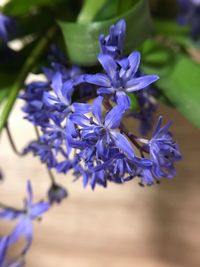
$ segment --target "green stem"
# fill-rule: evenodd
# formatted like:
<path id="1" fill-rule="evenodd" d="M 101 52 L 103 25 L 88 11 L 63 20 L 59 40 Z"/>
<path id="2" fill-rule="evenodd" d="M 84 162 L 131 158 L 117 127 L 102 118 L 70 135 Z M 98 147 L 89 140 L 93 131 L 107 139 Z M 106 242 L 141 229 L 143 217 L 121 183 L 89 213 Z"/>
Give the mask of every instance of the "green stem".
<path id="1" fill-rule="evenodd" d="M 41 56 L 45 49 L 56 32 L 56 27 L 54 26 L 50 28 L 46 34 L 39 42 L 25 62 L 19 75 L 10 90 L 10 95 L 9 93 L 8 99 L 5 105 L 1 115 L 0 118 L 0 134 L 6 123 L 12 108 L 14 104 L 18 94 L 23 85 L 26 78 L 29 72 L 31 71 L 35 64 Z"/>

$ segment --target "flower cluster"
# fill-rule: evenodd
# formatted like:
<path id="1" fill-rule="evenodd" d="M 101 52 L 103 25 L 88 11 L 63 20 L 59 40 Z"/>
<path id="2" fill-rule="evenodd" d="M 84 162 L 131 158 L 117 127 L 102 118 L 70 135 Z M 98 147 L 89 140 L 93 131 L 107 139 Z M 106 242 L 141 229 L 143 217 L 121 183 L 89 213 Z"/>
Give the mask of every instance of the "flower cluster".
<path id="1" fill-rule="evenodd" d="M 178 16 L 178 21 L 181 25 L 185 25 L 187 24 L 191 25 L 191 34 L 192 38 L 197 39 L 199 39 L 198 38 L 200 34 L 200 1 L 198 0 L 177 0 L 179 5 L 180 5 L 181 11 L 181 15 Z"/>
<path id="2" fill-rule="evenodd" d="M 44 72 L 47 82 L 37 82 L 27 85 L 25 93 L 21 97 L 27 102 L 23 109 L 26 114 L 26 118 L 32 122 L 35 126 L 40 128 L 41 135 L 24 149 L 24 153 L 32 152 L 39 157 L 50 169 L 54 169 L 58 172 L 67 173 L 68 170 L 73 169 L 76 178 L 82 177 L 84 186 L 90 184 L 93 190 L 97 184 L 106 187 L 108 182 L 123 183 L 136 177 L 140 178 L 140 184 L 152 185 L 156 181 L 163 177 L 171 178 L 175 175 L 174 162 L 180 159 L 181 155 L 168 130 L 169 126 L 161 128 L 161 118 L 159 122 L 153 136 L 150 140 L 140 138 L 127 130 L 123 122 L 123 118 L 131 105 L 130 93 L 135 94 L 142 111 L 137 114 L 143 125 L 143 134 L 150 128 L 151 114 L 155 107 L 150 98 L 150 94 L 146 91 L 149 85 L 158 80 L 158 75 L 138 75 L 140 60 L 140 52 L 133 52 L 127 56 L 123 54 L 126 26 L 125 21 L 121 20 L 115 25 L 111 26 L 109 35 L 105 37 L 104 35 L 100 35 L 100 45 L 101 51 L 97 58 L 104 71 L 94 74 L 86 74 L 77 67 L 68 68 L 60 63 L 53 63 L 51 69 L 44 68 Z M 93 102 L 88 104 L 84 103 L 84 91 L 89 92 L 85 95 L 92 97 L 97 94 Z"/>
<path id="3" fill-rule="evenodd" d="M 139 105 L 139 109 L 133 113 L 133 116 L 141 121 L 141 131 L 143 135 L 150 129 L 152 122 L 152 116 L 155 106 L 150 85 L 158 79 L 158 75 L 143 75 L 139 69 L 140 61 L 140 52 L 133 52 L 129 55 L 124 55 L 123 50 L 126 26 L 125 20 L 121 20 L 115 25 L 111 26 L 108 36 L 100 35 L 100 52 L 98 60 L 102 68 L 99 73 L 93 74 L 85 72 L 77 66 L 68 67 L 63 55 L 52 46 L 53 57 L 58 60 L 52 63 L 51 68 L 42 68 L 46 80 L 33 82 L 25 85 L 25 91 L 19 97 L 25 101 L 23 109 L 26 119 L 34 125 L 38 137 L 29 143 L 22 153 L 26 154 L 31 152 L 41 160 L 47 167 L 51 180 L 51 185 L 47 193 L 48 202 L 43 201 L 33 204 L 33 195 L 30 182 L 26 183 L 28 196 L 23 209 L 17 209 L 1 206 L 0 213 L 0 219 L 16 220 L 17 224 L 12 232 L 8 235 L 0 238 L 0 267 L 24 267 L 24 257 L 29 249 L 33 238 L 33 221 L 39 219 L 49 208 L 53 203 L 59 203 L 68 196 L 67 190 L 62 186 L 56 183 L 51 171 L 53 169 L 60 173 L 66 173 L 72 169 L 76 180 L 81 176 L 84 188 L 89 184 L 93 190 L 98 185 L 105 187 L 110 182 L 121 184 L 137 178 L 140 185 L 151 185 L 163 178 L 171 178 L 175 176 L 174 163 L 181 159 L 181 155 L 169 129 L 171 122 L 162 127 L 162 117 L 160 117 L 151 138 L 149 139 L 138 136 L 128 130 L 123 121 L 124 116 L 131 110 L 131 96 L 135 97 Z M 25 238 L 25 244 L 19 255 L 12 259 L 8 259 L 8 249 L 21 238 Z M 6 19 L 0 29 L 0 37 L 6 38 L 5 30 L 7 26 Z M 4 18 L 0 17 L 0 21 Z"/>
<path id="4" fill-rule="evenodd" d="M 0 237 L 0 267 L 22 267 L 24 264 L 24 256 L 27 252 L 31 245 L 33 237 L 33 225 L 32 221 L 37 219 L 41 217 L 44 213 L 48 211 L 49 207 L 49 203 L 43 201 L 33 204 L 33 194 L 31 185 L 28 180 L 27 186 L 27 190 L 28 196 L 25 202 L 24 208 L 20 210 L 18 209 L 7 208 L 3 208 L 0 212 L 0 218 L 7 220 L 17 220 L 18 222 L 16 226 L 12 232 L 8 236 Z M 19 255 L 12 259 L 7 260 L 7 253 L 10 247 L 23 237 L 25 237 L 25 244 Z"/>

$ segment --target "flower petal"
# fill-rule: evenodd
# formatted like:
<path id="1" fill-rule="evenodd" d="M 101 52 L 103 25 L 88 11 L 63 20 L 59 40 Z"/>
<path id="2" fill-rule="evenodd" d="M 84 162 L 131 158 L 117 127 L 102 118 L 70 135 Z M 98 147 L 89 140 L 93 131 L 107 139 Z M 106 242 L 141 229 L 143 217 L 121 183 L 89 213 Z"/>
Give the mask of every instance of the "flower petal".
<path id="1" fill-rule="evenodd" d="M 94 84 L 100 86 L 106 87 L 110 87 L 111 85 L 111 83 L 108 76 L 104 74 L 98 73 L 99 74 L 90 75 L 88 74 L 84 75 L 83 80 L 88 83 Z"/>
<path id="2" fill-rule="evenodd" d="M 133 77 L 136 73 L 139 67 L 140 61 L 140 53 L 138 52 L 134 52 L 132 53 L 128 56 L 129 64 L 129 68 L 126 73 L 126 77 L 128 78 L 129 77 Z"/>
<path id="3" fill-rule="evenodd" d="M 102 106 L 103 98 L 102 96 L 98 96 L 95 100 L 92 106 L 92 112 L 94 116 L 97 120 L 99 124 L 102 124 Z"/>
<path id="4" fill-rule="evenodd" d="M 122 135 L 122 134 L 118 132 L 112 131 L 112 135 L 114 138 L 114 142 L 117 147 L 123 151 L 129 156 L 132 158 L 136 157 L 135 156 L 134 150 L 133 149 L 129 142 L 126 138 L 126 137 Z"/>
<path id="5" fill-rule="evenodd" d="M 98 59 L 101 64 L 111 80 L 111 81 L 115 79 L 116 77 L 118 67 L 116 63 L 112 57 L 108 55 L 99 54 Z"/>
<path id="6" fill-rule="evenodd" d="M 49 203 L 45 202 L 41 201 L 43 202 L 40 202 L 38 203 L 33 206 L 32 205 L 31 212 L 31 218 L 32 220 L 37 218 L 41 216 L 41 215 L 47 211 L 48 211 L 49 207 L 50 207 Z"/>
<path id="7" fill-rule="evenodd" d="M 79 125 L 83 127 L 90 126 L 91 126 L 89 118 L 88 118 L 85 116 L 81 114 L 77 114 L 73 113 L 75 114 L 71 114 L 69 117 L 70 120 L 74 123 Z"/>
<path id="8" fill-rule="evenodd" d="M 123 115 L 124 117 L 125 109 L 124 110 L 123 105 L 122 107 L 118 105 L 116 106 L 110 111 L 108 113 L 105 118 L 105 126 L 108 128 L 113 129 L 118 128 L 121 122 Z"/>
<path id="9" fill-rule="evenodd" d="M 141 77 L 137 78 L 136 78 L 129 80 L 126 84 L 126 91 L 129 92 L 137 91 L 146 87 L 152 83 L 158 80 L 160 78 L 156 75 L 148 75 L 144 76 Z"/>

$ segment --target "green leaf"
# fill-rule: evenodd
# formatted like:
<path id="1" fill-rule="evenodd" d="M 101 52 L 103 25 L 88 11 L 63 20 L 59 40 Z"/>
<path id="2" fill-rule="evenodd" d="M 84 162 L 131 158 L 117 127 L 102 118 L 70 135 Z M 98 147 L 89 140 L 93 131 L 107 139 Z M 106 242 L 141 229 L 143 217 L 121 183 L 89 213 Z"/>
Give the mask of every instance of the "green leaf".
<path id="1" fill-rule="evenodd" d="M 196 63 L 190 58 L 183 55 L 178 55 L 175 63 L 168 75 L 161 77 L 157 84 L 162 92 L 163 92 L 176 108 L 195 125 L 200 128 L 200 78 L 199 80 L 200 74 L 200 64 Z"/>
<path id="2" fill-rule="evenodd" d="M 161 43 L 156 40 L 152 39 L 147 39 L 141 47 L 142 60 L 141 65 L 142 70 L 146 72 L 147 73 L 154 73 L 159 75 L 163 75 L 167 74 L 170 70 L 172 64 L 173 66 L 174 62 L 174 51 L 170 48 L 165 46 Z"/>
<path id="3" fill-rule="evenodd" d="M 109 1 L 110 0 L 106 1 L 105 5 L 103 5 L 101 9 L 98 12 L 93 20 L 94 21 L 101 21 L 109 19 L 117 16 L 118 14 L 119 2 L 122 2 L 119 0 L 115 0 Z"/>
<path id="4" fill-rule="evenodd" d="M 10 89 L 15 78 L 15 75 L 11 74 L 9 74 L 3 73 L 5 74 L 0 74 L 0 107 L 1 105 L 4 101 L 8 95 L 9 93 L 9 89 Z"/>
<path id="5" fill-rule="evenodd" d="M 54 4 L 55 5 L 56 3 L 54 2 L 58 2 L 60 1 L 48 0 L 11 0 L 5 5 L 3 9 L 3 13 L 4 13 L 11 16 L 19 16 L 25 14 L 32 9 L 36 7 L 45 6 L 50 6 Z"/>
<path id="6" fill-rule="evenodd" d="M 82 23 L 88 23 L 92 21 L 95 17 L 98 12 L 104 5 L 108 0 L 100 0 L 96 1 L 92 0 L 85 0 L 84 3 L 83 7 L 77 19 L 77 22 Z"/>
<path id="7" fill-rule="evenodd" d="M 108 20 L 88 23 L 89 24 L 71 23 L 62 21 L 58 22 L 63 34 L 65 43 L 69 57 L 73 63 L 87 66 L 97 64 L 97 56 L 99 52 L 99 36 L 101 33 L 108 34 L 109 28 L 112 24 L 114 24 L 118 21 L 123 18 L 126 20 L 127 25 L 127 29 L 125 45 L 125 52 L 131 52 L 135 48 L 141 44 L 151 33 L 151 21 L 149 13 L 148 0 L 133 0 L 134 5 L 126 11 L 118 16 Z"/>
<path id="8" fill-rule="evenodd" d="M 187 36 L 189 35 L 190 27 L 188 26 L 180 26 L 175 22 L 177 21 L 169 20 L 155 20 L 154 23 L 154 28 L 156 33 L 159 33 L 163 35 L 170 36 L 179 36 L 183 35 Z"/>

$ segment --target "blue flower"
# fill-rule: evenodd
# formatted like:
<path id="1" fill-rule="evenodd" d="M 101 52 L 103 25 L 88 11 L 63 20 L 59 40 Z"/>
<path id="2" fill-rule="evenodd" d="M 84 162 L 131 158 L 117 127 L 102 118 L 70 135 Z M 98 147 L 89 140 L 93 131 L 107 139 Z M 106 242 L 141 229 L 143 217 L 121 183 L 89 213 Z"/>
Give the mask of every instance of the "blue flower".
<path id="1" fill-rule="evenodd" d="M 104 69 L 106 74 L 101 73 L 92 75 L 85 75 L 84 79 L 86 82 L 100 86 L 98 90 L 98 94 L 110 94 L 115 96 L 117 104 L 123 104 L 127 110 L 130 106 L 130 97 L 125 93 L 135 92 L 144 88 L 156 81 L 159 77 L 155 75 L 145 75 L 141 77 L 136 77 L 136 73 L 138 69 L 140 62 L 140 52 L 133 52 L 126 58 L 119 61 L 115 61 L 110 55 L 105 55 L 99 54 L 98 59 Z"/>
<path id="2" fill-rule="evenodd" d="M 153 164 L 152 171 L 154 176 L 159 178 L 163 177 L 170 178 L 174 177 L 176 173 L 175 170 L 174 166 L 174 162 L 177 161 L 181 160 L 181 154 L 179 150 L 178 145 L 173 141 L 171 132 L 169 132 L 169 129 L 172 123 L 173 122 L 170 122 L 163 127 L 161 127 L 162 121 L 162 117 L 160 116 L 152 137 L 149 141 L 143 139 L 150 154 L 150 159 L 152 160 Z"/>
<path id="3" fill-rule="evenodd" d="M 124 114 L 125 113 L 124 106 L 117 105 L 110 110 L 104 117 L 102 114 L 102 107 L 103 97 L 99 95 L 94 102 L 92 109 L 92 117 L 88 117 L 84 115 L 74 113 L 69 116 L 70 130 L 67 135 L 68 141 L 71 147 L 81 150 L 75 154 L 80 163 L 77 163 L 74 167 L 79 174 L 83 177 L 83 184 L 85 188 L 89 181 L 93 190 L 97 184 L 107 187 L 107 181 L 110 181 L 118 183 L 122 183 L 130 180 L 135 177 L 137 167 L 153 165 L 151 161 L 147 159 L 140 159 L 136 157 L 132 146 L 124 135 L 117 130 L 120 126 L 121 121 Z"/>
<path id="4" fill-rule="evenodd" d="M 52 81 L 51 87 L 54 91 L 54 96 L 52 93 L 46 92 L 44 93 L 43 100 L 44 102 L 47 106 L 52 108 L 52 110 L 56 110 L 59 112 L 66 114 L 70 112 L 71 110 L 71 106 L 70 108 L 71 102 L 71 98 L 73 91 L 74 90 L 72 81 L 70 80 L 63 83 L 61 73 L 58 72 L 53 76 Z"/>
<path id="5" fill-rule="evenodd" d="M 35 125 L 37 125 L 41 126 L 44 124 L 49 122 L 49 110 L 48 108 L 43 101 L 43 97 L 44 93 L 50 90 L 49 84 L 46 82 L 33 82 L 25 86 L 25 93 L 20 95 L 19 98 L 20 98 L 26 101 L 25 105 L 22 109 L 27 115 L 24 117 L 31 122 Z"/>
<path id="6" fill-rule="evenodd" d="M 13 28 L 14 24 L 14 23 L 13 19 L 0 13 L 0 39 L 1 39 L 5 42 L 7 42 L 9 38 L 9 35 Z"/>
<path id="7" fill-rule="evenodd" d="M 32 152 L 34 156 L 39 156 L 41 161 L 42 162 L 47 164 L 48 168 L 53 168 L 57 166 L 57 161 L 54 153 L 53 152 L 52 147 L 50 147 L 48 143 L 43 140 L 43 137 L 40 137 L 39 140 L 34 141 L 30 142 L 26 148 L 24 149 L 23 153 L 24 155 L 28 153 Z"/>
<path id="8" fill-rule="evenodd" d="M 25 202 L 25 205 L 23 210 L 3 209 L 0 213 L 0 218 L 9 220 L 13 220 L 17 219 L 18 223 L 10 236 L 9 241 L 9 245 L 14 243 L 18 240 L 23 236 L 25 237 L 26 241 L 26 243 L 22 252 L 22 254 L 25 254 L 29 248 L 32 242 L 33 236 L 33 226 L 32 221 L 37 219 L 41 217 L 44 213 L 48 211 L 49 207 L 49 203 L 45 202 L 42 201 L 35 204 L 33 204 L 33 195 L 32 188 L 29 180 L 27 183 L 27 190 L 28 196 Z"/>
<path id="9" fill-rule="evenodd" d="M 121 19 L 116 25 L 112 25 L 110 28 L 110 32 L 108 36 L 104 37 L 104 36 L 105 35 L 101 34 L 99 39 L 101 51 L 102 54 L 106 54 L 111 56 L 114 58 L 118 58 L 122 56 L 122 52 L 124 43 L 126 27 L 126 23 L 125 20 Z"/>
<path id="10" fill-rule="evenodd" d="M 132 147 L 126 138 L 119 132 L 115 130 L 120 124 L 125 112 L 123 104 L 122 106 L 118 105 L 111 109 L 103 119 L 102 112 L 102 103 L 104 97 L 100 96 L 95 99 L 92 110 L 93 117 L 88 118 L 84 115 L 77 113 L 71 114 L 69 118 L 74 124 L 81 126 L 80 131 L 82 141 L 96 141 L 96 147 L 97 151 L 100 155 L 104 153 L 104 146 L 108 145 L 108 144 L 112 143 L 131 157 L 134 157 L 134 152 Z"/>

